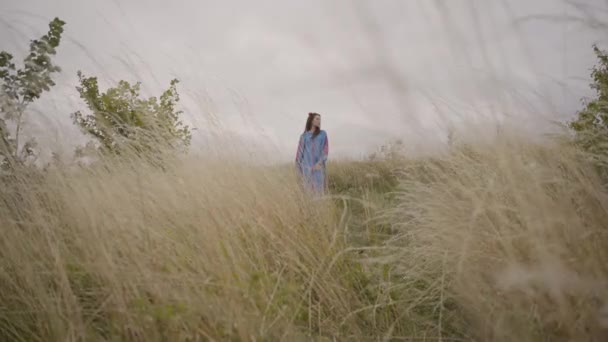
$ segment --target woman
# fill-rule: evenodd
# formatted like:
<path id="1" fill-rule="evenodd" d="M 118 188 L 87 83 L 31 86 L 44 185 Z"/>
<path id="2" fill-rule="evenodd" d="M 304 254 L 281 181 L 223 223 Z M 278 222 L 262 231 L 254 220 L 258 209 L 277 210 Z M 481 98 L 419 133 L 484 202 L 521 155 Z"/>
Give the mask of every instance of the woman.
<path id="1" fill-rule="evenodd" d="M 324 194 L 327 187 L 326 167 L 326 163 L 328 155 L 328 138 L 326 132 L 320 129 L 321 123 L 321 116 L 317 113 L 309 113 L 306 123 L 305 130 L 300 137 L 296 157 L 296 167 L 306 189 L 320 195 Z"/>

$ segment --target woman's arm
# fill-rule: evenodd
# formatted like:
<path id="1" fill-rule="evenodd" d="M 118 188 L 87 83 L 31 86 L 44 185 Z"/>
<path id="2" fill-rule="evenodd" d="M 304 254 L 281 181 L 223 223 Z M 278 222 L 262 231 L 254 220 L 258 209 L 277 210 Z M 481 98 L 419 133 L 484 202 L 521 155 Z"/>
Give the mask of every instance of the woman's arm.
<path id="1" fill-rule="evenodd" d="M 329 149 L 328 138 L 326 134 L 324 134 L 323 138 L 323 142 L 321 156 L 319 160 L 315 165 L 315 169 L 318 170 L 322 168 L 326 162 L 328 158 L 328 153 Z"/>
<path id="2" fill-rule="evenodd" d="M 322 160 L 324 164 L 326 162 L 328 158 L 329 146 L 328 142 L 328 138 L 327 134 L 325 134 L 324 145 L 323 144 Z"/>

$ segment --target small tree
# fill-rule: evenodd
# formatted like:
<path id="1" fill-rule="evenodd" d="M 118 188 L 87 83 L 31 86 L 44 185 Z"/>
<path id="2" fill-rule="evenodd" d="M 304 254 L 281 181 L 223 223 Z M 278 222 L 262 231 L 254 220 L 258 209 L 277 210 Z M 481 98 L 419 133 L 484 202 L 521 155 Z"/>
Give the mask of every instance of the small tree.
<path id="1" fill-rule="evenodd" d="M 56 55 L 56 49 L 60 43 L 65 23 L 56 17 L 49 25 L 49 32 L 39 39 L 30 41 L 29 53 L 23 62 L 23 68 L 18 69 L 13 62 L 13 56 L 5 51 L 0 51 L 0 111 L 2 115 L 0 119 L 0 168 L 5 170 L 11 168 L 16 163 L 21 163 L 27 158 L 34 155 L 35 139 L 30 139 L 21 146 L 20 141 L 25 111 L 28 105 L 40 97 L 44 91 L 48 91 L 55 84 L 51 77 L 53 73 L 60 72 L 60 68 L 52 63 L 51 56 Z M 7 122 L 14 122 L 14 135 L 10 134 Z"/>
<path id="2" fill-rule="evenodd" d="M 189 127 L 184 125 L 180 119 L 181 111 L 176 110 L 176 105 L 179 99 L 176 87 L 178 80 L 172 80 L 169 88 L 161 95 L 159 100 L 154 97 L 147 99 L 140 98 L 140 82 L 132 85 L 125 81 L 120 81 L 116 87 L 110 88 L 104 93 L 100 92 L 97 77 L 86 77 L 78 71 L 80 85 L 76 88 L 92 114 L 84 116 L 79 110 L 71 115 L 75 124 L 79 126 L 83 132 L 95 139 L 97 147 L 100 152 L 120 155 L 128 150 L 146 154 L 160 152 L 168 147 L 174 149 L 186 148 L 190 144 L 191 134 Z"/>
<path id="3" fill-rule="evenodd" d="M 593 67 L 591 74 L 593 82 L 590 86 L 596 91 L 596 95 L 593 99 L 586 101 L 584 109 L 577 113 L 576 119 L 569 123 L 569 127 L 575 131 L 577 143 L 586 150 L 598 156 L 608 156 L 608 53 L 599 49 L 595 44 L 593 47 L 595 53 L 599 60 L 599 64 Z"/>

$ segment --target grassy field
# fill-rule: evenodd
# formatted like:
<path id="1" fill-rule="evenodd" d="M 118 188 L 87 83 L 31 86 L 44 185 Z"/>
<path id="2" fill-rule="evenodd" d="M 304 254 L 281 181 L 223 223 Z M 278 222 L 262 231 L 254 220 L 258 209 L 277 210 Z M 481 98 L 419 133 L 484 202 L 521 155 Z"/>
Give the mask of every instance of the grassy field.
<path id="1" fill-rule="evenodd" d="M 504 135 L 490 143 L 455 146 L 445 154 L 427 159 L 347 162 L 334 161 L 329 165 L 331 198 L 313 201 L 300 193 L 290 168 L 270 168 L 232 161 L 202 160 L 175 161 L 162 171 L 132 157 L 129 162 L 110 160 L 82 170 L 53 166 L 44 175 L 23 173 L 2 179 L 0 209 L 0 339 L 5 341 L 298 341 L 303 340 L 528 341 L 601 341 L 607 339 L 608 319 L 608 191 L 585 156 L 565 143 L 540 144 Z"/>

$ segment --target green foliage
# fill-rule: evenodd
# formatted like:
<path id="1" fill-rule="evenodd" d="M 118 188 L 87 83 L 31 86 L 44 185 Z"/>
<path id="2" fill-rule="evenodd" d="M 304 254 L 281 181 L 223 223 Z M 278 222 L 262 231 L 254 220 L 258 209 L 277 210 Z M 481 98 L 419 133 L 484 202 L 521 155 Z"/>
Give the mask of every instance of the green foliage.
<path id="1" fill-rule="evenodd" d="M 595 97 L 585 103 L 584 109 L 579 112 L 576 119 L 569 123 L 569 127 L 573 129 L 576 133 L 577 143 L 587 151 L 599 156 L 604 156 L 608 155 L 608 52 L 599 49 L 595 44 L 593 48 L 599 61 L 598 65 L 594 66 L 592 70 L 591 75 L 593 82 L 590 86 L 596 93 Z"/>
<path id="2" fill-rule="evenodd" d="M 98 148 L 104 153 L 117 154 L 130 150 L 140 153 L 158 152 L 167 147 L 176 148 L 184 148 L 190 145 L 191 135 L 189 127 L 184 125 L 180 120 L 181 111 L 176 110 L 176 105 L 179 99 L 176 87 L 178 80 L 172 80 L 168 89 L 158 99 L 154 97 L 147 99 L 140 98 L 140 89 L 141 83 L 131 84 L 125 81 L 120 81 L 116 87 L 110 88 L 104 93 L 100 91 L 97 78 L 85 76 L 78 71 L 80 86 L 76 88 L 92 113 L 86 116 L 79 111 L 72 114 L 73 122 L 79 126 L 84 133 L 94 138 L 98 144 Z"/>
<path id="3" fill-rule="evenodd" d="M 373 161 L 357 161 L 334 163 L 328 170 L 329 187 L 332 193 L 337 193 L 350 196 L 360 197 L 368 192 L 379 194 L 386 194 L 394 191 L 398 183 L 397 174 L 394 172 L 404 165 L 399 161 L 386 159 L 382 161 L 378 160 Z"/>
<path id="4" fill-rule="evenodd" d="M 65 22 L 56 17 L 49 25 L 49 32 L 39 39 L 30 41 L 29 53 L 23 60 L 23 68 L 17 69 L 11 54 L 5 51 L 0 51 L 0 112 L 2 116 L 0 120 L 0 167 L 6 170 L 16 163 L 21 163 L 28 157 L 32 156 L 36 145 L 33 139 L 20 146 L 19 140 L 23 122 L 23 115 L 28 105 L 41 97 L 42 93 L 49 90 L 55 84 L 51 78 L 52 74 L 61 71 L 60 67 L 53 64 L 51 57 L 56 54 L 56 49 L 59 45 Z M 16 127 L 12 138 L 6 121 L 12 121 Z"/>

